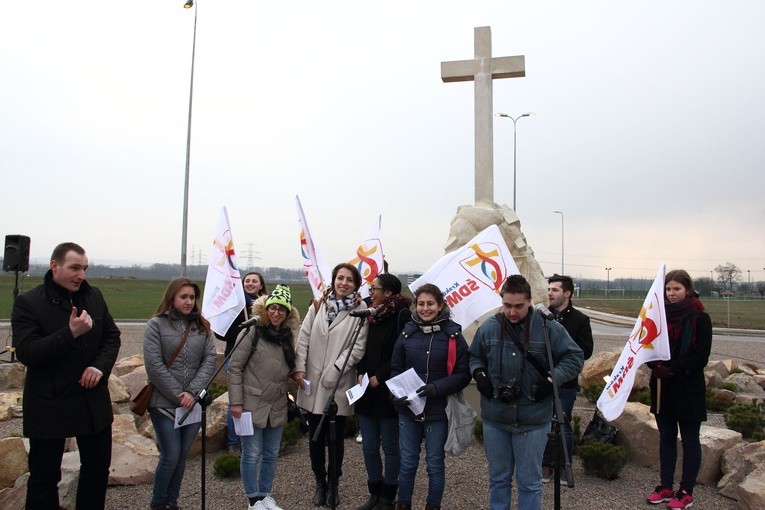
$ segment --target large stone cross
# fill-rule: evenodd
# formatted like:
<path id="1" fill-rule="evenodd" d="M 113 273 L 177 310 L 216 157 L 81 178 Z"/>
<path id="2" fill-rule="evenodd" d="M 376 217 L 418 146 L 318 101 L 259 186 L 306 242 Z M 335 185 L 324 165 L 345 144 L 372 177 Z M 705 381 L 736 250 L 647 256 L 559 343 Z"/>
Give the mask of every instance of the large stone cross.
<path id="1" fill-rule="evenodd" d="M 474 60 L 441 62 L 441 75 L 443 82 L 474 81 L 475 111 L 475 202 L 493 202 L 493 92 L 492 87 L 493 79 L 521 77 L 525 76 L 525 56 L 500 57 L 492 58 L 491 27 L 474 27 Z"/>

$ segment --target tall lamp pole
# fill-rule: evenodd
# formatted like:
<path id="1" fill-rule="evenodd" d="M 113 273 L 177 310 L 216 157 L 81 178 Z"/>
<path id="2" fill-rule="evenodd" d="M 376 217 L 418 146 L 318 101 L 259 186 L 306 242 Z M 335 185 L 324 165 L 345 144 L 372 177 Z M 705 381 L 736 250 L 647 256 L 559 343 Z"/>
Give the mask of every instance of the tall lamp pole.
<path id="1" fill-rule="evenodd" d="M 536 114 L 532 112 L 528 112 L 514 118 L 508 114 L 502 113 L 495 113 L 496 117 L 510 118 L 513 122 L 513 209 L 517 214 L 516 199 L 517 182 L 516 175 L 517 177 L 516 168 L 516 151 L 517 143 L 516 145 L 517 134 L 516 130 L 517 120 L 524 117 L 530 117 Z"/>
<path id="2" fill-rule="evenodd" d="M 607 280 L 606 295 L 606 299 L 608 296 L 608 291 L 610 287 L 610 270 L 613 268 L 609 267 L 604 268 L 607 270 Z"/>
<path id="3" fill-rule="evenodd" d="M 187 0 L 184 6 L 185 10 L 194 7 L 194 22 L 192 52 L 190 85 L 187 130 L 186 153 L 184 186 L 183 205 L 182 228 L 181 253 L 181 276 L 187 276 L 187 247 L 188 225 L 188 210 L 189 188 L 190 164 L 191 131 L 192 119 L 193 84 L 194 74 L 195 50 L 196 37 L 197 17 L 198 7 L 195 5 L 194 0 Z"/>
<path id="4" fill-rule="evenodd" d="M 560 214 L 561 218 L 561 275 L 565 275 L 564 264 L 564 215 L 562 211 L 552 211 L 556 214 Z"/>

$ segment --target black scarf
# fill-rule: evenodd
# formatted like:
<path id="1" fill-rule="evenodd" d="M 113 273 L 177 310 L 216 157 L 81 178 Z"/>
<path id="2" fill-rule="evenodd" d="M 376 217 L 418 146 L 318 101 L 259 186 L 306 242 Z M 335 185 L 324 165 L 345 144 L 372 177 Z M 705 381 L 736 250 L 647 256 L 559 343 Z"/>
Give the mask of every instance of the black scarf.
<path id="1" fill-rule="evenodd" d="M 402 309 L 407 308 L 411 305 L 411 300 L 404 296 L 399 294 L 388 296 L 381 304 L 376 307 L 377 311 L 375 315 L 370 315 L 367 319 L 370 325 L 381 323 L 395 315 Z"/>
<path id="2" fill-rule="evenodd" d="M 295 358 L 296 356 L 292 341 L 292 332 L 290 328 L 286 327 L 282 327 L 277 331 L 270 327 L 258 327 L 259 336 L 265 341 L 279 345 L 281 345 L 284 355 L 285 360 L 291 371 L 295 369 Z"/>
<path id="3" fill-rule="evenodd" d="M 682 300 L 676 303 L 669 303 L 665 304 L 668 330 L 668 335 L 671 347 L 674 350 L 680 340 L 684 340 L 684 336 L 688 338 L 689 345 L 693 346 L 696 342 L 696 330 L 698 318 L 704 311 L 703 305 L 697 297 L 690 297 Z"/>

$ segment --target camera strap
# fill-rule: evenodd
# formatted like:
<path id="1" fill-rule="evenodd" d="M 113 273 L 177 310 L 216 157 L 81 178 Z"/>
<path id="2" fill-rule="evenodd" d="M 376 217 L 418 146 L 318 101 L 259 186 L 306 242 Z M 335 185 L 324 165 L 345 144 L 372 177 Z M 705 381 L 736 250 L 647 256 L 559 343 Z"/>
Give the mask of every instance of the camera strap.
<path id="1" fill-rule="evenodd" d="M 529 353 L 528 348 L 530 330 L 533 314 L 533 309 L 530 309 L 524 322 L 524 343 L 522 344 L 516 332 L 512 327 L 512 324 L 508 329 L 509 335 L 519 350 L 523 352 L 524 358 L 528 360 L 544 378 L 547 372 L 537 358 Z M 507 321 L 503 314 L 498 314 L 503 316 L 500 321 L 501 329 L 501 343 L 504 337 L 505 321 Z M 500 371 L 501 369 L 501 357 L 500 359 Z"/>

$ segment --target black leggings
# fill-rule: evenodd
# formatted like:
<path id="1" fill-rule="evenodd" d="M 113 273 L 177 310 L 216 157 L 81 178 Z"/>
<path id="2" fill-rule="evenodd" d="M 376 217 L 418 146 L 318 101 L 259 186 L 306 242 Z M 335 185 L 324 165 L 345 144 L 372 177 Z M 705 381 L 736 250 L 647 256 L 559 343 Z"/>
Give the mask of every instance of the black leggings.
<path id="1" fill-rule="evenodd" d="M 675 469 L 677 458 L 677 441 L 678 427 L 680 432 L 683 450 L 682 475 L 680 483 L 681 488 L 692 494 L 701 465 L 700 421 L 678 421 L 675 415 L 663 413 L 655 416 L 660 437 L 659 445 L 660 467 L 660 484 L 665 487 L 673 487 Z"/>
<path id="2" fill-rule="evenodd" d="M 314 442 L 313 438 L 323 415 L 312 414 L 308 414 L 309 430 L 309 451 L 312 470 L 317 479 L 323 481 L 327 478 L 328 469 L 325 451 L 329 444 L 329 433 L 330 427 L 329 418 L 326 419 L 322 425 L 322 430 L 318 441 Z M 344 455 L 344 432 L 346 417 L 342 416 L 337 416 L 335 421 L 336 435 L 335 449 L 337 477 L 342 476 L 342 466 Z"/>

